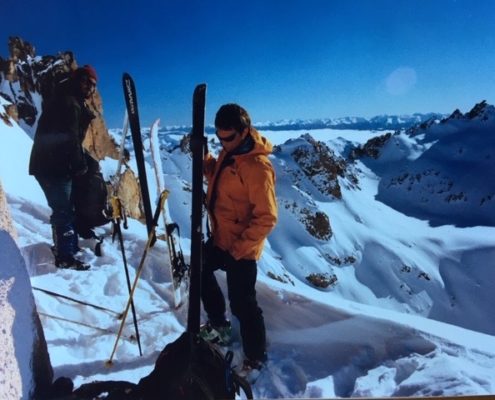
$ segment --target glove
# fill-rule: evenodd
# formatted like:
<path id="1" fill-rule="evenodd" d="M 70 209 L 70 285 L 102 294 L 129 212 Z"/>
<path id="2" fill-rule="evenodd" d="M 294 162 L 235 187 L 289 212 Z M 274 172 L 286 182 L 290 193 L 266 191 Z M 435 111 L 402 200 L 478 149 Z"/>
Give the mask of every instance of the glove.
<path id="1" fill-rule="evenodd" d="M 224 263 L 227 268 L 234 267 L 237 262 L 237 260 L 227 251 L 222 251 L 223 253 L 223 257 Z"/>
<path id="2" fill-rule="evenodd" d="M 224 269 L 225 267 L 225 251 L 214 245 L 214 241 L 213 238 L 209 238 L 206 243 L 203 244 L 203 256 L 205 263 L 214 267 Z"/>

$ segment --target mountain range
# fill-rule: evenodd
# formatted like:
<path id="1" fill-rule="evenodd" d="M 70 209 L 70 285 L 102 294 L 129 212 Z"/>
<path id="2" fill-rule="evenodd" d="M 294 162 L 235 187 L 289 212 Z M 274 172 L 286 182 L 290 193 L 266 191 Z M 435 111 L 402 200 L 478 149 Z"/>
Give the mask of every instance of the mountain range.
<path id="1" fill-rule="evenodd" d="M 359 117 L 326 118 L 316 119 L 296 119 L 284 120 L 273 122 L 256 122 L 253 126 L 262 131 L 312 130 L 321 129 L 354 130 L 368 130 L 377 131 L 406 129 L 415 126 L 419 124 L 430 123 L 444 119 L 447 115 L 433 112 L 424 114 L 420 113 L 415 113 L 411 115 L 382 115 L 369 118 Z M 185 125 L 180 126 L 166 126 L 160 129 L 163 132 L 189 132 L 192 127 Z M 208 125 L 205 130 L 212 134 L 215 130 L 213 125 Z"/>

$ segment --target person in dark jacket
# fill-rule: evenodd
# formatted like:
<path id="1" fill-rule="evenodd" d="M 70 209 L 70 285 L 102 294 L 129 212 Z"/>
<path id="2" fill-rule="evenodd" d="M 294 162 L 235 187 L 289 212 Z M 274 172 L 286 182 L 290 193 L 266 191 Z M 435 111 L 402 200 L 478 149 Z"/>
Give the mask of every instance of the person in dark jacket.
<path id="1" fill-rule="evenodd" d="M 212 236 L 205 247 L 205 261 L 202 269 L 201 282 L 201 296 L 208 320 L 200 329 L 200 334 L 204 339 L 224 344 L 229 343 L 231 327 L 225 315 L 226 308 L 224 297 L 214 275 L 214 270 L 221 269 L 226 272 L 228 294 L 231 311 L 239 320 L 243 349 L 246 357 L 243 367 L 243 371 L 260 370 L 267 358 L 264 319 L 256 298 L 257 261 L 261 256 L 265 240 L 277 222 L 277 203 L 275 195 L 275 172 L 268 157 L 272 150 L 272 144 L 252 127 L 249 115 L 245 109 L 236 104 L 225 104 L 218 110 L 215 120 L 216 134 L 223 148 L 216 160 L 210 153 L 205 157 L 204 172 L 208 182 L 208 189 L 206 199 L 211 226 Z"/>
<path id="2" fill-rule="evenodd" d="M 71 196 L 74 178 L 85 174 L 88 168 L 85 152 L 82 145 L 87 129 L 94 115 L 85 102 L 95 91 L 97 76 L 94 68 L 88 64 L 75 70 L 65 82 L 60 83 L 55 93 L 44 102 L 42 113 L 38 122 L 29 164 L 29 173 L 37 179 L 46 197 L 48 204 L 52 210 L 50 221 L 52 228 L 54 245 L 52 249 L 55 257 L 55 265 L 60 268 L 67 268 L 79 270 L 86 270 L 90 267 L 74 257 L 78 249 L 78 237 L 74 227 L 75 214 L 73 201 Z"/>

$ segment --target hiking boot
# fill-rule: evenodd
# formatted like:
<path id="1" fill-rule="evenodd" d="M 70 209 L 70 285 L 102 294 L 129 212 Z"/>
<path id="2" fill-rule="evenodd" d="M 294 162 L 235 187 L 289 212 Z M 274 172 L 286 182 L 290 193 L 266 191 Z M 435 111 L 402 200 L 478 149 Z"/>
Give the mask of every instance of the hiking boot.
<path id="1" fill-rule="evenodd" d="M 77 259 L 72 256 L 67 256 L 65 257 L 56 257 L 55 260 L 55 264 L 57 268 L 64 269 L 70 269 L 80 271 L 84 271 L 89 270 L 90 266 Z"/>
<path id="2" fill-rule="evenodd" d="M 224 325 L 218 326 L 214 326 L 208 320 L 205 324 L 201 325 L 199 335 L 200 337 L 209 342 L 221 345 L 222 346 L 226 346 L 230 344 L 232 335 L 232 329 L 230 321 L 226 321 Z"/>

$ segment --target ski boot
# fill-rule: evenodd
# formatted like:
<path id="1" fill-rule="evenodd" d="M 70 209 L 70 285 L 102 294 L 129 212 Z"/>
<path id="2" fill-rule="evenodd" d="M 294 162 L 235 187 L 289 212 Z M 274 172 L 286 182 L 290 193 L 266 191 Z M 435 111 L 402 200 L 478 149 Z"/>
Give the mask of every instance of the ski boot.
<path id="1" fill-rule="evenodd" d="M 55 264 L 57 268 L 66 269 L 71 269 L 81 271 L 89 270 L 90 266 L 75 258 L 74 255 L 79 251 L 78 244 L 78 237 L 71 225 L 65 226 L 53 226 L 53 235 L 54 245 L 52 248 L 55 260 Z"/>
<path id="2" fill-rule="evenodd" d="M 89 270 L 90 266 L 75 258 L 71 255 L 63 257 L 57 256 L 55 258 L 55 264 L 57 268 L 64 269 L 71 269 L 79 271 L 84 271 Z"/>
<path id="3" fill-rule="evenodd" d="M 206 341 L 223 346 L 227 346 L 230 344 L 232 336 L 232 329 L 230 321 L 226 321 L 224 325 L 216 326 L 209 321 L 208 321 L 200 327 L 199 336 Z"/>

